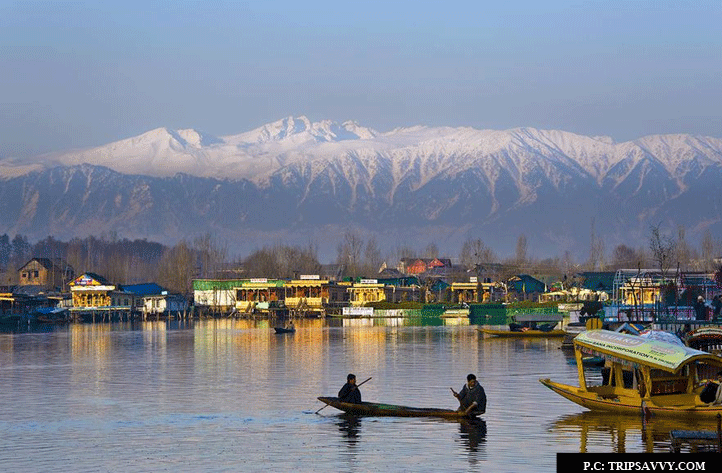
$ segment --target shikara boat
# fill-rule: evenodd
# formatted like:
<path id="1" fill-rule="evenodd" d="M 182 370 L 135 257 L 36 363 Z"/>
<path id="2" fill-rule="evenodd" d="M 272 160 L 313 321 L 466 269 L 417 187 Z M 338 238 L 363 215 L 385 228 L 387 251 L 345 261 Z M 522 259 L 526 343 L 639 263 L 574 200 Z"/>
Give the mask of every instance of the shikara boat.
<path id="1" fill-rule="evenodd" d="M 705 380 L 713 377 L 722 366 L 722 358 L 709 353 L 672 343 L 604 330 L 591 330 L 580 333 L 574 340 L 575 355 L 577 362 L 579 386 L 568 385 L 541 378 L 541 383 L 567 399 L 593 411 L 608 411 L 625 414 L 679 416 L 697 416 L 712 417 L 722 413 L 722 405 L 711 405 L 701 401 L 699 396 L 706 384 Z M 605 358 L 610 373 L 600 386 L 587 385 L 582 359 L 586 356 L 599 356 Z"/>
<path id="2" fill-rule="evenodd" d="M 566 331 L 556 328 L 559 323 L 563 321 L 563 314 L 519 314 L 512 317 L 513 322 L 509 324 L 509 330 L 504 330 L 485 328 L 484 327 L 476 329 L 486 335 L 502 337 L 519 337 L 523 338 L 542 337 L 565 337 Z"/>
<path id="3" fill-rule="evenodd" d="M 379 416 L 412 417 L 434 417 L 450 419 L 465 419 L 474 418 L 477 416 L 449 409 L 427 408 L 409 407 L 405 406 L 366 402 L 358 403 L 349 403 L 340 401 L 337 397 L 318 397 L 318 399 L 328 405 L 352 415 Z"/>
<path id="4" fill-rule="evenodd" d="M 291 333 L 295 333 L 295 328 L 275 327 L 274 326 L 275 333 L 278 334 Z"/>

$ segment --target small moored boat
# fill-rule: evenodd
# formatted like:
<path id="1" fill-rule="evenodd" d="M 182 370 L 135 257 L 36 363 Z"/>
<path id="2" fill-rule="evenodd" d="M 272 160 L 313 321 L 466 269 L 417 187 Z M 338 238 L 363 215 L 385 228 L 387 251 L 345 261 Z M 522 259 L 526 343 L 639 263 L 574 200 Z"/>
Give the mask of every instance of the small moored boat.
<path id="1" fill-rule="evenodd" d="M 328 405 L 352 415 L 381 416 L 412 417 L 435 417 L 451 419 L 466 419 L 478 417 L 476 415 L 472 415 L 450 409 L 428 408 L 421 408 L 387 404 L 366 402 L 358 403 L 349 403 L 340 401 L 337 397 L 318 397 L 318 399 Z"/>
<path id="2" fill-rule="evenodd" d="M 278 334 L 291 333 L 295 333 L 295 326 L 294 328 L 278 327 L 274 327 L 275 333 Z"/>
<path id="3" fill-rule="evenodd" d="M 575 355 L 577 362 L 579 386 L 568 385 L 541 378 L 541 383 L 568 400 L 594 411 L 607 411 L 625 414 L 650 414 L 681 417 L 696 416 L 712 417 L 722 414 L 722 406 L 701 401 L 700 396 L 707 384 L 704 380 L 712 378 L 722 366 L 722 357 L 674 343 L 604 330 L 591 330 L 580 333 L 574 340 Z M 608 376 L 604 377 L 602 385 L 587 385 L 583 359 L 587 356 L 599 356 L 605 359 L 610 368 Z"/>
<path id="4" fill-rule="evenodd" d="M 567 331 L 555 327 L 563 321 L 563 314 L 519 314 L 512 317 L 513 322 L 509 324 L 509 330 L 501 330 L 485 328 L 476 329 L 486 335 L 502 337 L 564 337 Z"/>

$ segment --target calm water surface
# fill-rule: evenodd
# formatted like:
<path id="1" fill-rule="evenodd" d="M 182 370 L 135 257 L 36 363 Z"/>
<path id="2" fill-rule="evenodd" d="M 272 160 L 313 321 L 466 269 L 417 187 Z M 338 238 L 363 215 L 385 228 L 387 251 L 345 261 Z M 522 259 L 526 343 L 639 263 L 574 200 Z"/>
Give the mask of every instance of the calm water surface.
<path id="1" fill-rule="evenodd" d="M 270 321 L 224 320 L 122 324 L 76 324 L 39 333 L 0 333 L 0 424 L 2 469 L 6 471 L 268 471 L 450 471 L 525 472 L 556 471 L 556 452 L 668 452 L 668 430 L 695 426 L 591 414 L 548 390 L 537 381 L 541 376 L 576 384 L 576 366 L 560 348 L 560 340 L 512 340 L 483 338 L 474 326 L 411 323 L 400 319 L 351 320 L 299 320 L 296 334 L 275 335 Z M 364 400 L 425 407 L 458 407 L 448 388 L 460 389 L 468 372 L 476 373 L 488 396 L 487 413 L 480 424 L 432 419 L 347 417 L 331 407 L 323 408 L 317 396 L 335 395 L 350 371 L 360 379 L 374 378 L 361 387 Z"/>

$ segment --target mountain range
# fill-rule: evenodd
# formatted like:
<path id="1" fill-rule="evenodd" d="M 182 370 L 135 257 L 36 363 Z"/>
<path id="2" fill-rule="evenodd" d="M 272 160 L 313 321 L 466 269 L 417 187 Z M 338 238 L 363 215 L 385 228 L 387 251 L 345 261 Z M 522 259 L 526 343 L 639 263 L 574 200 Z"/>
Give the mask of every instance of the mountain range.
<path id="1" fill-rule="evenodd" d="M 610 253 L 617 244 L 646 248 L 651 225 L 672 231 L 683 225 L 692 241 L 705 231 L 722 232 L 720 188 L 722 181 L 722 139 L 684 134 L 648 136 L 618 144 L 608 137 L 589 137 L 562 131 L 521 128 L 502 131 L 420 126 L 379 132 L 354 122 L 311 121 L 305 117 L 289 117 L 237 135 L 216 136 L 191 129 L 176 130 L 161 128 L 99 147 L 47 154 L 28 159 L 0 158 L 0 233 L 23 234 L 35 240 L 50 235 L 60 239 L 112 232 L 127 238 L 144 238 L 171 244 L 182 238 L 210 232 L 242 254 L 272 243 L 317 244 L 322 259 L 333 260 L 340 236 L 350 229 L 366 237 L 374 236 L 382 249 L 412 248 L 420 251 L 431 242 L 448 256 L 457 256 L 463 240 L 480 238 L 501 257 L 512 253 L 520 234 L 527 238 L 529 255 L 559 256 L 568 251 L 583 259 L 588 255 L 592 230 Z"/>

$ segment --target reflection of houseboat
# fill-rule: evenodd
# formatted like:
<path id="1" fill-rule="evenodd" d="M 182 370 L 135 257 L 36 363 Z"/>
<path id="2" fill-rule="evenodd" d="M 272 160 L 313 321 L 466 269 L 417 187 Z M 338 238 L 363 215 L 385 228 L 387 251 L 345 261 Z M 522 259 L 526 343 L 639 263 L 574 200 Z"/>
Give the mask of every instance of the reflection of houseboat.
<path id="1" fill-rule="evenodd" d="M 692 415 L 712 417 L 722 413 L 722 406 L 706 404 L 698 398 L 705 384 L 700 381 L 710 376 L 722 367 L 722 358 L 684 346 L 641 337 L 603 330 L 591 330 L 580 333 L 574 341 L 578 372 L 579 386 L 566 385 L 543 378 L 540 382 L 565 398 L 591 410 L 609 411 L 628 414 L 654 414 L 685 417 Z M 604 358 L 611 370 L 602 385 L 588 387 L 582 360 L 584 356 L 599 356 Z"/>

